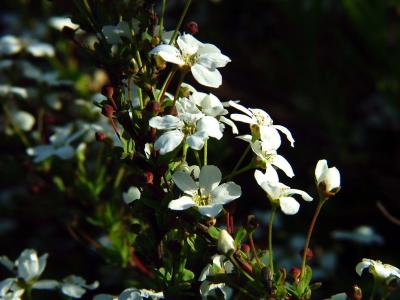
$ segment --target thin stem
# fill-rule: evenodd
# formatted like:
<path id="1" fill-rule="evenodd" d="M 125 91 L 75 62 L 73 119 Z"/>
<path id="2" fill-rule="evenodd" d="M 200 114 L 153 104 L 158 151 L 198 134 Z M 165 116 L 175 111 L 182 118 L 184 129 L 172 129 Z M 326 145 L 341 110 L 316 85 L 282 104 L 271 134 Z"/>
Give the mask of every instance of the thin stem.
<path id="1" fill-rule="evenodd" d="M 31 294 L 32 290 L 31 284 L 30 286 L 29 283 L 26 287 L 25 291 L 26 293 L 26 298 L 27 300 L 31 300 L 32 298 Z"/>
<path id="2" fill-rule="evenodd" d="M 171 81 L 177 70 L 177 67 L 174 67 L 172 71 L 170 72 L 165 80 L 158 96 L 157 102 L 162 102 L 165 96 L 165 94 L 168 88 Z"/>
<path id="3" fill-rule="evenodd" d="M 249 235 L 250 246 L 252 250 L 254 258 L 256 259 L 257 264 L 261 270 L 262 265 L 261 262 L 258 257 L 254 243 L 253 238 L 253 232 L 250 232 Z"/>
<path id="4" fill-rule="evenodd" d="M 274 204 L 272 208 L 272 209 L 269 222 L 268 231 L 268 246 L 269 266 L 272 274 L 274 274 L 273 258 L 272 241 L 272 231 L 273 223 L 275 216 L 277 208 L 277 205 Z"/>
<path id="5" fill-rule="evenodd" d="M 166 7 L 166 0 L 163 0 L 162 3 L 161 14 L 159 26 L 159 36 L 160 40 L 162 38 L 162 34 L 164 30 L 164 19 Z"/>
<path id="6" fill-rule="evenodd" d="M 373 285 L 370 296 L 369 300 L 374 300 L 375 292 L 376 294 L 377 281 L 375 277 L 374 276 Z"/>
<path id="7" fill-rule="evenodd" d="M 189 147 L 187 143 L 186 144 L 186 140 L 183 145 L 182 158 L 181 160 L 182 162 L 186 162 L 187 156 L 188 147 Z"/>
<path id="8" fill-rule="evenodd" d="M 232 172 L 230 173 L 235 173 L 242 163 L 244 159 L 248 153 L 251 147 L 249 146 L 251 145 L 248 145 L 245 150 L 242 154 L 240 158 L 236 164 Z"/>
<path id="9" fill-rule="evenodd" d="M 181 16 L 178 22 L 177 26 L 169 43 L 169 45 L 173 44 L 174 43 L 176 39 L 180 28 L 186 15 L 186 14 L 191 3 L 191 0 L 187 0 L 185 4 L 185 6 Z"/>
<path id="10" fill-rule="evenodd" d="M 198 151 L 194 150 L 195 157 L 197 162 L 198 166 L 201 167 L 201 163 L 200 156 Z"/>
<path id="11" fill-rule="evenodd" d="M 118 188 L 120 184 L 122 179 L 125 172 L 125 171 L 124 167 L 120 167 L 118 171 L 116 177 L 114 181 L 113 187 L 114 189 Z"/>
<path id="12" fill-rule="evenodd" d="M 203 160 L 203 164 L 206 165 L 207 165 L 208 162 L 207 161 L 208 157 L 207 159 L 208 151 L 208 141 L 206 140 L 204 144 L 203 154 L 204 154 Z"/>
<path id="13" fill-rule="evenodd" d="M 313 231 L 314 228 L 321 209 L 324 204 L 327 200 L 329 198 L 323 198 L 325 199 L 320 199 L 312 220 L 309 227 L 307 234 L 305 243 L 303 251 L 302 263 L 301 272 L 300 278 L 303 278 L 305 272 L 306 262 L 307 249 L 309 248 L 309 245 Z"/>

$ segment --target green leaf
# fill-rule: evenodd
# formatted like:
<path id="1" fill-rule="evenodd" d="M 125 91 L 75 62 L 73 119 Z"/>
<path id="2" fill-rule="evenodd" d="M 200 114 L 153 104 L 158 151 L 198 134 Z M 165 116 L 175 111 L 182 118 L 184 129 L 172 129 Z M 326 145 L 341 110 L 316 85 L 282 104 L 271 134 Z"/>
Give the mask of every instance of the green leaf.
<path id="1" fill-rule="evenodd" d="M 218 229 L 216 227 L 212 226 L 211 226 L 208 228 L 208 232 L 211 237 L 216 240 L 220 239 L 219 238 L 220 233 Z"/>
<path id="2" fill-rule="evenodd" d="M 195 274 L 191 271 L 187 269 L 183 269 L 180 273 L 178 277 L 179 280 L 185 282 L 193 280 L 195 278 Z"/>
<path id="3" fill-rule="evenodd" d="M 245 238 L 247 234 L 247 230 L 243 228 L 241 228 L 236 234 L 234 242 L 236 247 L 240 246 L 244 238 Z"/>

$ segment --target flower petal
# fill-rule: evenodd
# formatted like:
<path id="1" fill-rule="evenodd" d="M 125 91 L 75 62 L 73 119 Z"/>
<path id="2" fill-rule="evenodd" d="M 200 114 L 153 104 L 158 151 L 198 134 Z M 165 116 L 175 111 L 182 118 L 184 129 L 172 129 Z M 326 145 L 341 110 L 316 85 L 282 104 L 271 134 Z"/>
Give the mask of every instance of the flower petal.
<path id="1" fill-rule="evenodd" d="M 294 176 L 293 170 L 290 164 L 289 163 L 283 156 L 279 155 L 274 155 L 271 163 L 283 171 L 284 171 L 287 176 L 291 178 Z"/>
<path id="2" fill-rule="evenodd" d="M 242 105 L 234 101 L 230 100 L 229 102 L 229 106 L 233 107 L 241 111 L 250 117 L 253 117 L 253 113 L 248 109 Z"/>
<path id="3" fill-rule="evenodd" d="M 175 200 L 173 200 L 168 204 L 168 208 L 174 210 L 185 210 L 194 206 L 196 206 L 196 205 L 190 196 L 183 196 Z"/>
<path id="4" fill-rule="evenodd" d="M 158 129 L 169 130 L 177 128 L 180 123 L 181 123 L 180 119 L 174 116 L 170 115 L 167 115 L 162 117 L 158 116 L 154 117 L 149 120 L 149 126 Z"/>
<path id="5" fill-rule="evenodd" d="M 123 201 L 127 204 L 129 204 L 136 200 L 140 199 L 141 195 L 141 194 L 140 190 L 136 187 L 135 186 L 131 186 L 128 190 L 128 191 L 123 193 Z"/>
<path id="6" fill-rule="evenodd" d="M 288 195 L 296 194 L 300 195 L 303 199 L 303 200 L 308 201 L 312 201 L 313 199 L 309 194 L 304 191 L 297 189 L 289 189 L 287 192 Z"/>
<path id="7" fill-rule="evenodd" d="M 36 42 L 27 46 L 26 50 L 35 57 L 43 57 L 45 56 L 52 57 L 55 55 L 55 51 L 52 45 L 46 43 L 42 43 Z"/>
<path id="8" fill-rule="evenodd" d="M 221 181 L 222 177 L 221 170 L 220 172 L 219 168 L 213 165 L 207 165 L 202 167 L 200 172 L 199 179 L 199 186 L 201 190 L 202 196 L 204 191 L 206 193 L 203 195 L 207 195 L 217 187 Z"/>
<path id="9" fill-rule="evenodd" d="M 183 34 L 177 38 L 177 43 L 183 55 L 185 55 L 189 56 L 193 55 L 198 51 L 199 47 L 202 43 L 200 42 L 190 34 Z"/>
<path id="10" fill-rule="evenodd" d="M 372 263 L 372 260 L 364 258 L 363 260 L 356 265 L 355 269 L 358 275 L 361 276 L 363 272 L 363 270 L 370 267 Z"/>
<path id="11" fill-rule="evenodd" d="M 218 215 L 221 211 L 223 207 L 219 204 L 212 204 L 214 205 L 200 206 L 198 207 L 199 213 L 205 216 L 210 217 L 214 217 Z"/>
<path id="12" fill-rule="evenodd" d="M 259 170 L 255 170 L 254 175 L 255 178 L 257 183 L 258 183 L 258 185 L 262 186 L 263 182 L 267 181 L 266 180 L 266 177 L 264 173 L 263 173 Z"/>
<path id="13" fill-rule="evenodd" d="M 218 70 L 216 69 L 208 69 L 202 65 L 197 63 L 191 67 L 191 71 L 193 76 L 196 80 L 199 83 L 205 86 L 216 88 L 218 88 L 222 83 L 222 76 Z"/>
<path id="14" fill-rule="evenodd" d="M 229 119 L 224 117 L 225 116 L 220 116 L 219 121 L 228 125 L 232 128 L 232 133 L 234 134 L 238 134 L 238 129 L 234 122 L 233 121 Z"/>
<path id="15" fill-rule="evenodd" d="M 328 167 L 327 160 L 323 159 L 318 161 L 315 170 L 315 178 L 318 184 L 320 183 L 322 179 L 321 177 L 328 169 Z"/>
<path id="16" fill-rule="evenodd" d="M 278 132 L 274 127 L 270 126 L 259 126 L 260 130 L 260 137 L 263 144 L 263 147 L 269 149 L 273 150 L 277 150 L 280 147 L 281 143 L 281 138 Z"/>
<path id="17" fill-rule="evenodd" d="M 213 191 L 212 189 L 211 195 L 212 201 L 213 203 L 224 204 L 229 202 L 240 197 L 241 195 L 241 187 L 235 183 L 233 182 L 228 182 L 216 187 Z"/>
<path id="18" fill-rule="evenodd" d="M 183 65 L 185 65 L 185 63 L 180 52 L 176 47 L 169 45 L 159 45 L 152 50 L 151 49 L 150 54 L 155 55 L 157 55 L 164 59 L 167 63 L 168 62 L 182 66 Z"/>
<path id="19" fill-rule="evenodd" d="M 185 193 L 190 195 L 194 195 L 198 188 L 198 187 L 196 183 L 189 174 L 189 173 L 182 171 L 178 171 L 173 174 L 172 178 L 175 183 L 177 187 Z"/>
<path id="20" fill-rule="evenodd" d="M 294 143 L 295 141 L 292 136 L 290 131 L 285 127 L 280 125 L 274 125 L 272 126 L 276 128 L 276 129 L 280 131 L 284 134 L 285 134 L 292 147 L 294 147 Z"/>
<path id="21" fill-rule="evenodd" d="M 58 281 L 54 280 L 42 280 L 35 282 L 32 287 L 34 289 L 51 290 L 58 288 L 60 285 L 60 283 Z"/>
<path id="22" fill-rule="evenodd" d="M 196 127 L 198 131 L 202 131 L 206 132 L 208 136 L 213 137 L 219 140 L 223 137 L 223 134 L 220 129 L 219 123 L 217 119 L 211 116 L 204 116 L 204 117 L 200 119 L 197 123 Z"/>
<path id="23" fill-rule="evenodd" d="M 172 151 L 180 145 L 184 137 L 184 135 L 181 131 L 177 130 L 173 130 L 173 131 L 166 132 L 159 137 L 156 141 L 154 145 L 155 150 L 159 150 L 161 155 L 165 155 L 164 154 Z"/>
<path id="24" fill-rule="evenodd" d="M 340 174 L 339 170 L 335 167 L 331 167 L 325 172 L 323 177 L 325 178 L 324 181 L 326 184 L 326 190 L 330 192 L 333 190 L 340 188 Z"/>
<path id="25" fill-rule="evenodd" d="M 294 198 L 290 197 L 281 197 L 279 200 L 279 202 L 282 212 L 288 215 L 293 215 L 297 213 L 299 209 L 300 205 Z"/>
<path id="26" fill-rule="evenodd" d="M 194 134 L 189 136 L 186 141 L 187 143 L 190 147 L 191 148 L 195 150 L 200 150 L 203 148 L 204 144 L 204 143 L 208 138 L 208 136 L 206 132 L 204 131 L 199 131 Z"/>
<path id="27" fill-rule="evenodd" d="M 197 63 L 198 63 L 209 69 L 224 67 L 228 64 L 227 63 L 231 62 L 230 58 L 220 53 L 205 53 L 200 55 L 197 61 Z"/>
<path id="28" fill-rule="evenodd" d="M 241 122 L 251 124 L 257 124 L 256 120 L 255 120 L 252 118 L 242 114 L 231 114 L 230 117 L 232 120 Z"/>

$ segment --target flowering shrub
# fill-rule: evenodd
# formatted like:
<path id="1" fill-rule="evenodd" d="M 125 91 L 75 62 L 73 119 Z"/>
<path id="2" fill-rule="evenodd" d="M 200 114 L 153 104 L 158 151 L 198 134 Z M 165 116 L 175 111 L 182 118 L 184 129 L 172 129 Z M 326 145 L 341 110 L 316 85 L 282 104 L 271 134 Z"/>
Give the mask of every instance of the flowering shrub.
<path id="1" fill-rule="evenodd" d="M 71 19 L 53 18 L 48 24 L 68 37 L 91 64 L 99 66 L 101 70 L 85 79 L 74 78 L 84 85 L 98 77 L 101 93 L 93 95 L 93 103 L 75 97 L 87 97 L 97 90 L 80 91 L 59 67 L 59 72 L 48 72 L 48 63 L 59 66 L 52 44 L 7 34 L 0 39 L 1 69 L 6 71 L 0 90 L 2 100 L 4 131 L 20 140 L 39 174 L 50 177 L 58 196 L 75 195 L 81 206 L 80 215 L 87 213 L 85 222 L 98 228 L 96 235 L 91 236 L 71 225 L 68 229 L 73 237 L 90 245 L 107 260 L 123 267 L 132 266 L 137 272 L 130 286 L 120 293 L 95 295 L 94 300 L 119 299 L 312 299 L 322 284 L 313 279 L 311 238 L 320 210 L 341 190 L 341 175 L 336 167 L 329 167 L 326 159 L 318 160 L 315 170 L 315 192 L 290 187 L 286 184 L 295 174 L 289 161 L 278 152 L 287 142 L 294 148 L 295 141 L 289 129 L 281 125 L 275 125 L 270 114 L 259 108 L 248 108 L 239 101 L 222 101 L 212 93 L 202 92 L 203 88 L 219 88 L 224 82 L 219 70 L 232 61 L 214 45 L 197 40 L 198 25 L 194 23 L 182 24 L 192 1 L 187 1 L 177 24 L 172 30 L 166 30 L 167 0 L 162 0 L 157 10 L 141 1 L 117 1 L 113 3 L 78 0 L 71 7 Z M 0 258 L 0 262 L 12 275 L 0 282 L 0 299 L 35 299 L 35 289 L 56 290 L 68 298 L 80 298 L 89 290 L 96 289 L 100 283 L 87 284 L 83 278 L 73 275 L 62 280 L 40 279 L 46 265 L 47 254 L 38 257 L 36 250 L 26 249 L 15 262 L 4 256 Z M 303 244 L 300 264 L 291 266 L 290 276 L 277 260 L 273 241 L 274 225 L 277 218 L 289 218 L 300 211 L 301 205 L 295 197 L 311 202 L 315 194 L 316 209 Z M 269 218 L 266 226 L 259 226 L 255 216 L 250 215 L 242 227 L 234 223 L 232 207 L 238 201 L 252 202 L 242 191 L 238 176 L 248 174 L 255 189 L 268 199 Z M 385 300 L 399 284 L 400 272 L 397 268 L 364 258 L 355 268 L 360 276 L 365 268 L 373 275 L 375 283 L 370 293 L 370 300 L 379 294 Z M 215 158 L 209 156 L 210 148 L 234 138 L 241 140 L 245 148 L 233 166 L 218 167 Z M 357 285 L 350 292 L 334 295 L 331 299 L 361 299 L 362 291 Z M 253 234 L 266 230 L 267 246 L 255 244 Z M 15 70 L 27 84 L 21 87 L 12 81 Z M 25 58 L 50 59 L 36 66 Z M 196 88 L 187 83 L 192 75 Z M 50 115 L 59 120 L 51 120 Z"/>

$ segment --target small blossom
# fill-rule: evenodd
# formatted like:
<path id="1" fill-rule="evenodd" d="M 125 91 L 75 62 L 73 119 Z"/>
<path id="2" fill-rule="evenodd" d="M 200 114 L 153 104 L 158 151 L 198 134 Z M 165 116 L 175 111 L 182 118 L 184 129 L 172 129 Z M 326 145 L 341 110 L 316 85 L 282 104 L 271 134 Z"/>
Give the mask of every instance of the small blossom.
<path id="1" fill-rule="evenodd" d="M 278 131 L 284 134 L 290 143 L 293 148 L 294 146 L 294 140 L 290 132 L 286 127 L 279 125 L 274 125 L 271 117 L 264 110 L 247 108 L 233 101 L 229 101 L 229 105 L 243 112 L 245 114 L 231 114 L 231 119 L 241 122 L 249 124 L 253 135 L 253 139 L 260 139 L 264 142 L 269 144 L 268 147 L 277 150 L 281 144 L 281 139 Z"/>
<path id="2" fill-rule="evenodd" d="M 223 228 L 220 232 L 220 233 L 217 245 L 218 251 L 223 254 L 227 254 L 231 251 L 234 251 L 235 249 L 234 241 L 230 234 L 225 230 Z"/>
<path id="3" fill-rule="evenodd" d="M 139 26 L 140 22 L 137 20 L 133 18 L 130 25 L 129 23 L 125 21 L 121 21 L 116 25 L 115 26 L 109 25 L 103 26 L 102 31 L 108 43 L 114 45 L 119 44 L 123 42 L 121 38 L 131 39 L 133 35 L 135 35 L 139 30 Z"/>
<path id="4" fill-rule="evenodd" d="M 208 165 L 201 168 L 199 176 L 199 181 L 195 182 L 189 174 L 183 171 L 178 171 L 173 174 L 173 179 L 178 188 L 184 192 L 184 195 L 177 199 L 170 202 L 168 207 L 173 210 L 184 210 L 196 206 L 201 214 L 210 217 L 216 217 L 222 209 L 224 204 L 228 203 L 240 197 L 241 195 L 241 188 L 233 182 L 224 183 L 220 185 L 222 175 L 219 169 L 216 166 Z"/>
<path id="5" fill-rule="evenodd" d="M 211 44 L 204 44 L 199 41 L 190 34 L 183 34 L 177 38 L 177 44 L 179 48 L 176 48 L 175 46 L 163 44 L 156 47 L 149 54 L 161 56 L 166 61 L 180 66 L 186 68 L 190 68 L 193 76 L 200 84 L 211 87 L 218 88 L 222 83 L 222 77 L 220 73 L 217 69 L 225 66 L 228 62 L 232 61 L 227 56 L 223 55 L 217 47 Z"/>
<path id="6" fill-rule="evenodd" d="M 86 293 L 86 289 L 91 289 L 89 290 L 96 289 L 99 285 L 100 284 L 96 281 L 91 284 L 87 284 L 85 279 L 79 276 L 71 275 L 67 277 L 61 282 L 61 286 L 60 288 L 62 293 L 67 296 L 73 298 L 79 299 L 80 298 Z"/>
<path id="7" fill-rule="evenodd" d="M 46 57 L 44 56 L 52 57 L 55 55 L 55 51 L 52 45 L 34 40 L 28 39 L 24 39 L 18 38 L 12 35 L 7 35 L 0 38 L 0 55 L 13 55 L 25 50 L 33 56 L 36 57 Z"/>
<path id="8" fill-rule="evenodd" d="M 395 277 L 400 279 L 400 269 L 388 264 L 384 264 L 380 261 L 378 260 L 376 261 L 371 259 L 363 258 L 361 262 L 356 265 L 356 271 L 359 276 L 361 276 L 364 270 L 366 269 L 375 277 L 381 279 L 390 279 L 391 277 Z"/>
<path id="9" fill-rule="evenodd" d="M 291 195 L 297 194 L 301 196 L 305 201 L 313 201 L 312 197 L 305 192 L 297 189 L 292 189 L 284 184 L 279 182 L 278 176 L 275 170 L 271 167 L 267 168 L 265 174 L 258 170 L 256 170 L 254 175 L 257 182 L 263 189 L 266 192 L 269 199 L 273 204 L 278 204 L 283 212 L 288 215 L 292 215 L 297 213 L 299 209 L 300 205 Z"/>
<path id="10" fill-rule="evenodd" d="M 315 171 L 315 178 L 317 186 L 319 192 L 322 196 L 327 197 L 333 196 L 341 189 L 340 182 L 340 174 L 337 168 L 335 167 L 328 168 L 327 161 L 325 160 L 319 160 L 316 166 Z"/>
<path id="11" fill-rule="evenodd" d="M 227 285 L 223 283 L 213 283 L 207 280 L 207 276 L 211 275 L 222 274 L 229 274 L 233 272 L 234 267 L 232 263 L 226 259 L 226 257 L 222 255 L 216 255 L 212 257 L 212 263 L 207 265 L 200 274 L 199 281 L 203 281 L 200 287 L 200 293 L 203 299 L 207 299 L 211 296 L 217 297 L 216 290 L 222 292 L 224 299 L 230 299 L 234 291 Z"/>
<path id="12" fill-rule="evenodd" d="M 202 150 L 204 143 L 210 136 L 220 140 L 223 135 L 220 128 L 218 120 L 215 118 L 210 116 L 206 116 L 196 107 L 195 103 L 185 98 L 181 98 L 176 102 L 177 116 L 167 115 L 162 117 L 158 116 L 151 118 L 149 122 L 149 125 L 154 128 L 168 131 L 161 135 L 156 141 L 154 145 L 155 150 L 160 150 L 160 154 L 164 154 L 172 151 L 175 149 L 185 140 L 189 147 L 196 150 Z"/>
<path id="13" fill-rule="evenodd" d="M 78 29 L 79 25 L 74 23 L 73 23 L 71 19 L 67 17 L 57 16 L 53 16 L 55 17 L 51 17 L 48 22 L 51 27 L 59 31 L 62 31 L 64 27 L 68 27 L 74 30 Z"/>
<path id="14" fill-rule="evenodd" d="M 36 251 L 32 249 L 25 249 L 20 255 L 15 264 L 17 268 L 17 273 L 19 278 L 23 278 L 27 282 L 36 279 L 41 275 L 45 268 L 48 254 L 43 255 L 39 258 Z"/>
<path id="15" fill-rule="evenodd" d="M 92 299 L 95 300 L 135 300 L 150 299 L 154 300 L 159 299 L 164 299 L 164 295 L 163 292 L 156 292 L 152 290 L 144 289 L 128 288 L 123 291 L 118 297 L 106 294 L 101 294 L 97 295 Z"/>
<path id="16" fill-rule="evenodd" d="M 16 284 L 17 280 L 16 278 L 9 278 L 2 281 L 0 281 L 0 299 L 3 300 L 21 300 L 21 296 L 23 295 L 24 291 L 25 290 L 21 288 Z"/>

